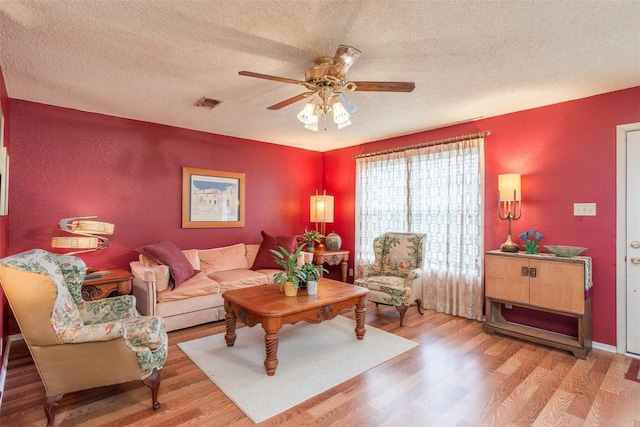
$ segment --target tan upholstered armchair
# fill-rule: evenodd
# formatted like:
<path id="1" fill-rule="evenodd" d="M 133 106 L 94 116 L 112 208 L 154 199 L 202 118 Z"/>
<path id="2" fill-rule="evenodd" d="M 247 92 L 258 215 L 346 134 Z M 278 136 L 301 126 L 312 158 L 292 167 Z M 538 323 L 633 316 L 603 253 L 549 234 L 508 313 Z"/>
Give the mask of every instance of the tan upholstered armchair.
<path id="1" fill-rule="evenodd" d="M 373 244 L 375 259 L 373 264 L 359 265 L 355 284 L 369 289 L 368 300 L 379 304 L 394 305 L 400 314 L 400 326 L 403 326 L 404 317 L 408 306 L 416 304 L 418 311 L 422 316 L 422 278 L 423 254 L 425 242 L 425 234 L 391 232 L 375 238 Z"/>
<path id="2" fill-rule="evenodd" d="M 140 317 L 135 309 L 135 298 L 129 295 L 89 302 L 82 301 L 81 287 L 86 271 L 85 263 L 77 257 L 54 254 L 39 249 L 0 259 L 0 281 L 44 385 L 46 394 L 44 407 L 49 427 L 53 424 L 55 407 L 65 393 L 137 380 L 141 380 L 151 389 L 153 410 L 158 408 L 157 394 L 161 378 L 161 370 L 167 356 L 167 337 L 163 321 L 160 317 Z"/>

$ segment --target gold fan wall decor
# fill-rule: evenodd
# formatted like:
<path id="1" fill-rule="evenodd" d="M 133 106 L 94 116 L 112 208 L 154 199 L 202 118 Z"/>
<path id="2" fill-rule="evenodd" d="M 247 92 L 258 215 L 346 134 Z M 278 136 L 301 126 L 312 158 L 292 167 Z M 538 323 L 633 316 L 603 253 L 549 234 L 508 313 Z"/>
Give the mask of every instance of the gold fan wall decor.
<path id="1" fill-rule="evenodd" d="M 333 115 L 334 121 L 340 129 L 351 124 L 350 116 L 359 110 L 343 95 L 342 91 L 412 92 L 416 86 L 414 82 L 347 81 L 346 73 L 361 53 L 358 49 L 340 44 L 333 58 L 329 57 L 320 57 L 315 60 L 316 65 L 306 71 L 304 81 L 268 75 L 246 71 L 239 71 L 240 75 L 293 84 L 304 86 L 308 91 L 268 107 L 269 110 L 277 110 L 309 97 L 313 97 L 298 115 L 298 119 L 305 124 L 306 129 L 318 131 L 318 121 L 321 116 Z"/>

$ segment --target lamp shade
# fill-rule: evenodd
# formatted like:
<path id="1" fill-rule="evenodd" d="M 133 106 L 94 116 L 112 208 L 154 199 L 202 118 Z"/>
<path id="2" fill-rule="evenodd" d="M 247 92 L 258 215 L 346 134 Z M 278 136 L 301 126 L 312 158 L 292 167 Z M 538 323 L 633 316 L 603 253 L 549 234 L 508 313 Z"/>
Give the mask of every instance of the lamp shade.
<path id="1" fill-rule="evenodd" d="M 73 237 L 52 237 L 51 247 L 55 248 L 59 248 L 78 249 L 75 251 L 66 253 L 69 255 L 86 252 L 89 252 L 106 248 L 109 244 L 109 239 L 100 235 L 111 235 L 114 231 L 114 224 L 100 221 L 90 221 L 96 216 L 88 216 L 84 217 L 80 217 L 64 218 L 58 221 L 58 229 L 74 235 Z"/>
<path id="2" fill-rule="evenodd" d="M 521 174 L 500 174 L 498 178 L 499 202 L 504 202 L 521 201 Z"/>
<path id="3" fill-rule="evenodd" d="M 319 223 L 333 223 L 334 219 L 334 197 L 325 194 L 319 195 L 318 194 L 310 196 L 310 222 Z"/>
<path id="4" fill-rule="evenodd" d="M 313 121 L 315 105 L 316 105 L 315 99 L 306 104 L 300 112 L 297 117 L 301 122 L 308 125 L 312 123 Z M 315 119 L 317 123 L 317 115 Z"/>

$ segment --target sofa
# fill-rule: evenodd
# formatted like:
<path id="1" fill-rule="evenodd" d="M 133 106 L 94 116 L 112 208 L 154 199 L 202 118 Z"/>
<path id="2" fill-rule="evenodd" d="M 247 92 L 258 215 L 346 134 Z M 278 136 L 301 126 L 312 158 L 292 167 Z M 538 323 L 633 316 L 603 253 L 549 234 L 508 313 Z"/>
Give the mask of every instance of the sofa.
<path id="1" fill-rule="evenodd" d="M 287 248 L 282 239 L 272 238 L 263 232 L 263 244 L 246 244 L 242 243 L 218 248 L 181 250 L 167 242 L 160 242 L 172 250 L 172 256 L 158 256 L 157 244 L 137 248 L 140 253 L 138 260 L 131 262 L 130 266 L 133 277 L 133 291 L 138 311 L 144 316 L 161 316 L 164 320 L 167 332 L 224 319 L 225 313 L 222 293 L 229 290 L 272 283 L 274 275 L 280 271 L 269 250 L 274 249 L 281 245 Z M 302 252 L 299 263 L 312 262 L 313 254 Z M 288 249 L 295 249 L 298 243 L 294 236 L 290 236 Z"/>

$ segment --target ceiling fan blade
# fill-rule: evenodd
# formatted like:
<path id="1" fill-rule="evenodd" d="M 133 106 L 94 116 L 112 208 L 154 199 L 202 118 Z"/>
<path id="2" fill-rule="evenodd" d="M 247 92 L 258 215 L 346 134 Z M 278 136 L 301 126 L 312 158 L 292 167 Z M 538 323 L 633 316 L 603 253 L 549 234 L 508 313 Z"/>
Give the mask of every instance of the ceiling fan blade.
<path id="1" fill-rule="evenodd" d="M 331 63 L 327 69 L 325 74 L 330 75 L 344 81 L 346 73 L 350 67 L 355 61 L 361 53 L 361 51 L 353 47 L 344 45 L 340 45 L 337 50 L 333 58 Z"/>
<path id="2" fill-rule="evenodd" d="M 245 71 L 240 71 L 239 74 L 245 76 L 253 77 L 258 78 L 270 80 L 286 83 L 299 84 L 304 84 L 304 82 L 302 81 L 291 79 L 280 77 Z"/>
<path id="3" fill-rule="evenodd" d="M 412 92 L 415 87 L 415 82 L 357 82 L 355 81 L 353 82 L 356 86 L 355 91 L 372 91 L 395 92 Z"/>
<path id="4" fill-rule="evenodd" d="M 271 106 L 266 109 L 273 110 L 277 110 L 282 108 L 299 101 L 311 95 L 313 95 L 313 92 L 308 92 L 301 94 Z"/>

